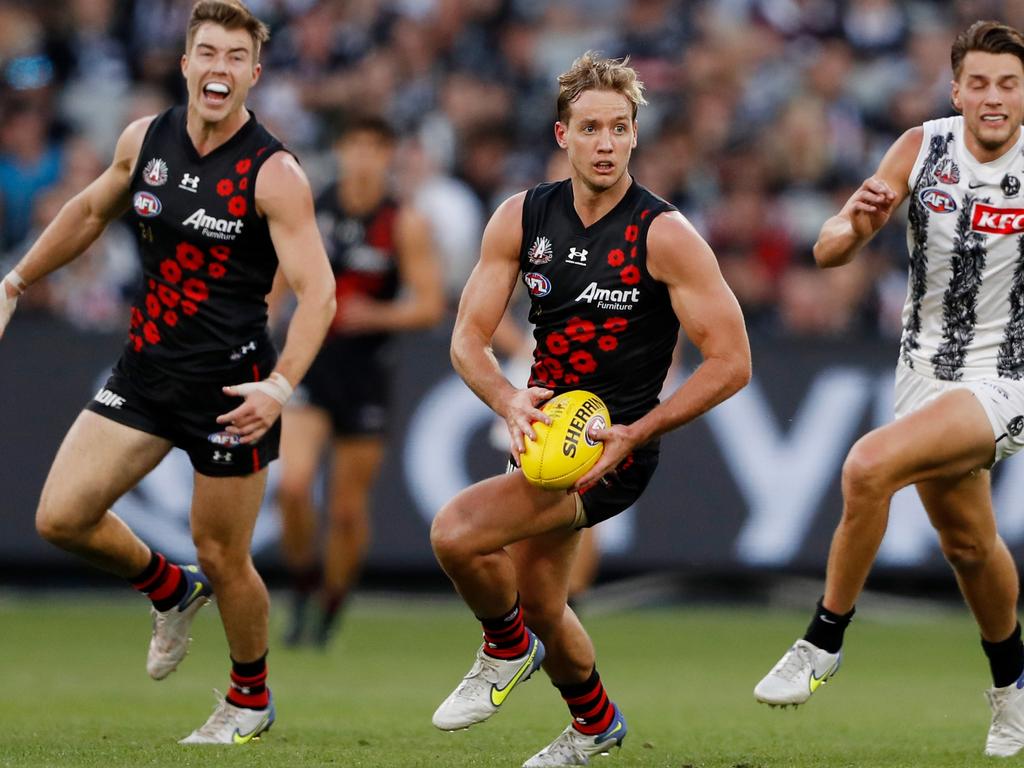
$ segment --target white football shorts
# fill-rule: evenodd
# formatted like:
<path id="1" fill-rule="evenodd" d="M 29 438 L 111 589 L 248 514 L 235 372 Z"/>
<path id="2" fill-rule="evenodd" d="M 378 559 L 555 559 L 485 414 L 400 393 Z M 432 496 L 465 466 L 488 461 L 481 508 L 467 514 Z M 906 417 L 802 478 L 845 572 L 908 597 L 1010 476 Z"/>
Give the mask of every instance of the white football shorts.
<path id="1" fill-rule="evenodd" d="M 930 378 L 913 370 L 900 360 L 897 366 L 895 378 L 895 415 L 897 419 L 917 410 L 942 394 L 959 389 L 966 389 L 973 393 L 985 411 L 992 429 L 995 446 L 994 463 L 1013 455 L 1024 447 L 1024 382 L 1001 378 L 984 379 L 968 381 L 947 381 Z"/>

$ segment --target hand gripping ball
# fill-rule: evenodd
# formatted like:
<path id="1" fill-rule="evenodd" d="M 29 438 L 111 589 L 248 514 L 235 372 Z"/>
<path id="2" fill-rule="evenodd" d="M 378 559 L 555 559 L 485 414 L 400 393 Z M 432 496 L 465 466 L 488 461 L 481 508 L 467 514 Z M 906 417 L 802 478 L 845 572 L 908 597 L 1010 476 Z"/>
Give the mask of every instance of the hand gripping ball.
<path id="1" fill-rule="evenodd" d="M 564 490 L 569 488 L 597 462 L 603 451 L 603 443 L 592 439 L 589 435 L 590 428 L 601 429 L 608 427 L 611 423 L 608 409 L 598 396 L 583 390 L 573 390 L 553 397 L 540 409 L 552 418 L 550 426 L 538 421 L 533 424 L 536 440 L 525 439 L 525 450 L 520 457 L 522 470 L 528 482 L 547 490 Z"/>

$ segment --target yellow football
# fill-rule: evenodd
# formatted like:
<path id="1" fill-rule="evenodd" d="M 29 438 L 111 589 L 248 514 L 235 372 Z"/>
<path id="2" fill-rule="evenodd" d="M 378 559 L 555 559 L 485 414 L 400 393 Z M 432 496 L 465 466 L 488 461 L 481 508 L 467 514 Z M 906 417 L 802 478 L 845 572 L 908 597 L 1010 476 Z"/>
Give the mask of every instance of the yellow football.
<path id="1" fill-rule="evenodd" d="M 597 396 L 584 390 L 573 390 L 553 397 L 540 409 L 552 419 L 550 426 L 538 421 L 533 424 L 536 440 L 525 439 L 525 450 L 520 457 L 523 474 L 529 482 L 547 490 L 564 490 L 569 488 L 597 462 L 603 451 L 603 443 L 592 439 L 589 435 L 590 428 L 603 429 L 611 424 L 609 412 L 603 401 Z"/>

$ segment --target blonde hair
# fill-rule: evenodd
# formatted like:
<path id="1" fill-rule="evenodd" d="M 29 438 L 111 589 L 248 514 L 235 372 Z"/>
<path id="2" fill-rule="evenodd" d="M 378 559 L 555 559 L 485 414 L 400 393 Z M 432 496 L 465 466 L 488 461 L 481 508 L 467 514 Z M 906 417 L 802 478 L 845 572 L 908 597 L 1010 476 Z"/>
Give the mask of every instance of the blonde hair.
<path id="1" fill-rule="evenodd" d="M 605 58 L 593 51 L 588 51 L 574 61 L 570 69 L 558 77 L 559 91 L 557 106 L 558 121 L 568 123 L 570 106 L 586 90 L 610 90 L 622 94 L 632 104 L 632 119 L 636 119 L 639 106 L 647 103 L 643 95 L 644 85 L 638 78 L 637 73 L 629 64 L 629 57 L 618 59 Z"/>
<path id="2" fill-rule="evenodd" d="M 240 0 L 199 0 L 193 7 L 188 25 L 186 39 L 186 53 L 191 51 L 196 31 L 203 23 L 212 23 L 229 30 L 243 29 L 252 37 L 254 52 L 254 63 L 259 61 L 262 44 L 267 42 L 270 37 L 269 27 L 255 16 Z"/>

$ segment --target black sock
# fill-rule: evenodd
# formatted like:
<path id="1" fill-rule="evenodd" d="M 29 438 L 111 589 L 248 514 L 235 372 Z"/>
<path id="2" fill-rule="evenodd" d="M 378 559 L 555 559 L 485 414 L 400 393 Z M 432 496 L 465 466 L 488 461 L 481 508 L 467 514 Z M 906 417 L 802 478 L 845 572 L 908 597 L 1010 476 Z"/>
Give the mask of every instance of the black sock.
<path id="1" fill-rule="evenodd" d="M 1024 646 L 1021 639 L 1021 627 L 1018 622 L 1015 629 L 1008 638 L 997 642 L 989 642 L 982 638 L 981 643 L 989 662 L 994 686 L 999 687 L 1006 687 L 1018 679 L 1024 671 Z"/>
<path id="2" fill-rule="evenodd" d="M 823 596 L 817 603 L 815 613 L 807 629 L 803 639 L 815 646 L 830 653 L 837 653 L 842 646 L 844 633 L 855 612 L 855 608 L 850 610 L 848 614 L 836 614 L 823 607 Z"/>

